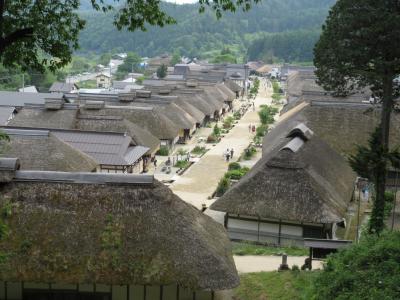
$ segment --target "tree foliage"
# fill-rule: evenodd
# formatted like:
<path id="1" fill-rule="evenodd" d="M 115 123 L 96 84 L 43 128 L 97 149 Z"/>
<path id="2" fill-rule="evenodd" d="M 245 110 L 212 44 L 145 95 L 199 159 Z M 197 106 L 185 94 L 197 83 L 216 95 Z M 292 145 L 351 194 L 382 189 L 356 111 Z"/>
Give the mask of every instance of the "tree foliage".
<path id="1" fill-rule="evenodd" d="M 385 231 L 381 236 L 371 235 L 367 235 L 361 240 L 359 244 L 355 244 L 344 250 L 328 258 L 326 266 L 323 271 L 316 279 L 314 283 L 314 299 L 324 299 L 329 300 L 337 299 L 341 300 L 366 299 L 400 299 L 400 290 L 399 286 L 400 278 L 400 232 L 395 231 L 390 233 Z"/>
<path id="2" fill-rule="evenodd" d="M 0 0 L 0 59 L 4 65 L 10 67 L 18 65 L 25 69 L 32 68 L 43 71 L 47 68 L 54 70 L 66 65 L 71 59 L 72 52 L 78 48 L 78 34 L 84 28 L 85 22 L 77 12 L 81 5 L 81 0 L 66 0 L 62 1 L 44 0 L 18 0 L 14 1 Z M 132 31 L 139 29 L 144 31 L 149 26 L 158 26 L 162 27 L 168 24 L 173 24 L 177 21 L 161 8 L 161 0 L 116 0 L 112 1 L 98 0 L 89 0 L 93 9 L 104 12 L 113 11 L 113 23 L 118 30 L 126 29 Z M 203 12 L 209 7 L 219 19 L 224 11 L 234 12 L 238 10 L 246 11 L 261 0 L 241 0 L 237 1 L 229 0 L 199 0 L 198 11 Z"/>
<path id="3" fill-rule="evenodd" d="M 376 211 L 372 213 L 372 217 L 377 219 L 371 222 L 377 227 L 370 229 L 378 233 L 383 229 L 383 214 L 385 203 L 385 191 L 387 158 L 389 151 L 389 140 L 390 120 L 394 97 L 398 95 L 398 86 L 394 85 L 394 80 L 400 73 L 400 29 L 398 25 L 400 21 L 400 3 L 396 0 L 377 1 L 373 0 L 339 0 L 331 9 L 321 36 L 314 50 L 315 57 L 314 62 L 317 69 L 316 73 L 319 83 L 327 90 L 332 91 L 338 95 L 346 95 L 362 88 L 369 87 L 382 103 L 382 113 L 376 143 L 382 146 L 378 153 L 381 162 L 373 168 L 375 184 L 375 200 L 374 207 Z"/>
<path id="4" fill-rule="evenodd" d="M 167 66 L 163 64 L 157 68 L 157 77 L 160 78 L 165 78 L 167 74 Z"/>
<path id="5" fill-rule="evenodd" d="M 238 11 L 234 14 L 228 12 L 218 21 L 209 10 L 202 14 L 197 13 L 198 5 L 175 5 L 171 3 L 161 3 L 160 7 L 170 15 L 177 20 L 177 24 L 163 28 L 149 27 L 147 32 L 137 31 L 133 33 L 124 30 L 118 31 L 112 24 L 114 16 L 112 13 L 104 14 L 85 11 L 80 14 L 88 22 L 80 37 L 81 51 L 108 52 L 117 47 L 124 51 L 135 51 L 143 56 L 153 56 L 168 52 L 180 51 L 181 56 L 196 57 L 211 59 L 220 54 L 220 49 L 229 48 L 230 52 L 237 57 L 243 57 L 252 41 L 263 36 L 268 33 L 278 36 L 284 36 L 286 41 L 274 50 L 274 56 L 286 60 L 311 60 L 313 44 L 317 41 L 320 29 L 330 7 L 336 0 L 266 0 L 247 12 Z M 251 59 L 262 59 L 266 52 L 262 49 L 255 49 L 254 56 L 250 55 Z M 297 38 L 299 29 L 305 32 L 301 38 Z M 312 42 L 307 42 L 309 34 L 313 36 Z M 302 54 L 303 49 L 307 49 L 307 54 Z M 285 32 L 293 32 L 289 36 Z M 300 46 L 307 43 L 308 47 Z M 275 47 L 276 41 L 271 45 Z"/>

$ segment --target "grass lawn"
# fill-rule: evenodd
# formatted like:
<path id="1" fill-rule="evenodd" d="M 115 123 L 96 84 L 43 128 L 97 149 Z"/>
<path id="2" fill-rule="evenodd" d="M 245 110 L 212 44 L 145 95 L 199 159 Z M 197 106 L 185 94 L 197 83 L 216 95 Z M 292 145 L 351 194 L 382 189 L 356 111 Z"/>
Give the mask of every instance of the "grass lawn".
<path id="1" fill-rule="evenodd" d="M 290 271 L 280 272 L 274 271 L 276 272 L 265 272 L 242 274 L 240 277 L 241 282 L 239 287 L 234 290 L 235 300 L 284 300 L 310 299 L 310 291 L 313 278 L 318 274 L 318 271 Z"/>
<path id="2" fill-rule="evenodd" d="M 252 244 L 248 243 L 238 243 L 234 242 L 232 245 L 232 250 L 234 255 L 278 255 L 282 253 L 285 253 L 290 256 L 305 256 L 309 255 L 309 250 L 305 248 L 291 247 L 270 247 L 259 245 Z"/>
<path id="3" fill-rule="evenodd" d="M 96 80 L 85 80 L 87 81 L 82 81 L 76 84 L 81 88 L 97 88 L 97 84 Z"/>

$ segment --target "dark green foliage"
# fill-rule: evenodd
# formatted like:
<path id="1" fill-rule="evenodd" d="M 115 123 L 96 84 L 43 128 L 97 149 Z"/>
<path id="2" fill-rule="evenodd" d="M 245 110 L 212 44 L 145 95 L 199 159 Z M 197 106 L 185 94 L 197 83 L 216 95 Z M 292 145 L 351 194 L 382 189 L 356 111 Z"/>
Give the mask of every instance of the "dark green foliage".
<path id="1" fill-rule="evenodd" d="M 181 160 L 177 161 L 175 165 L 174 166 L 174 167 L 182 169 L 184 169 L 190 165 L 190 162 L 186 160 Z"/>
<path id="2" fill-rule="evenodd" d="M 250 147 L 246 149 L 245 150 L 243 155 L 243 159 L 246 160 L 251 160 L 251 158 L 255 155 L 257 151 L 255 147 Z"/>
<path id="3" fill-rule="evenodd" d="M 348 300 L 359 299 L 400 299 L 400 290 L 399 286 L 400 278 L 400 232 L 384 232 L 381 236 L 371 235 L 364 236 L 359 244 L 355 244 L 348 248 L 330 257 L 324 270 L 316 279 L 314 285 L 314 299 L 324 299 L 328 300 L 333 299 Z"/>
<path id="4" fill-rule="evenodd" d="M 228 178 L 224 177 L 219 181 L 216 191 L 216 196 L 220 197 L 221 196 L 229 189 L 230 185 L 230 180 Z"/>
<path id="5" fill-rule="evenodd" d="M 241 168 L 240 164 L 237 162 L 232 162 L 228 165 L 228 169 L 229 171 L 236 170 L 240 170 Z"/>
<path id="6" fill-rule="evenodd" d="M 400 167 L 400 152 L 396 150 L 394 151 L 387 151 L 381 142 L 380 135 L 380 130 L 378 127 L 372 134 L 370 138 L 368 147 L 362 146 L 357 146 L 357 153 L 349 157 L 349 163 L 355 172 L 362 177 L 367 178 L 378 187 L 382 179 L 382 175 L 386 177 L 386 171 L 389 166 Z M 385 211 L 386 204 L 385 203 L 385 197 L 381 200 L 375 193 L 373 208 L 369 225 L 369 232 L 371 233 L 375 232 L 378 233 L 384 229 Z M 385 195 L 385 190 L 380 190 L 381 194 Z"/>
<path id="7" fill-rule="evenodd" d="M 277 108 L 271 106 L 264 105 L 260 107 L 262 108 L 261 109 L 258 113 L 260 118 L 261 123 L 264 125 L 268 125 L 274 123 L 274 116 L 277 114 L 278 110 Z"/>
<path id="8" fill-rule="evenodd" d="M 249 168 L 245 167 L 242 168 L 234 170 L 231 170 L 226 173 L 225 176 L 226 177 L 232 180 L 238 180 L 242 178 L 249 170 Z"/>
<path id="9" fill-rule="evenodd" d="M 157 152 L 156 154 L 162 156 L 167 156 L 169 155 L 169 151 L 168 147 L 164 146 L 160 146 L 160 148 Z"/>
<path id="10" fill-rule="evenodd" d="M 273 34 L 287 36 L 286 32 L 296 31 L 301 29 L 306 32 L 300 40 L 297 33 L 292 34 L 285 39 L 296 39 L 287 43 L 294 45 L 289 48 L 284 44 L 273 54 L 283 59 L 301 58 L 305 55 L 300 53 L 304 47 L 299 45 L 304 44 L 308 34 L 315 36 L 314 43 L 318 37 L 319 32 L 330 6 L 334 4 L 335 0 L 268 0 L 255 6 L 250 11 L 244 12 L 237 10 L 235 14 L 225 13 L 222 19 L 217 20 L 211 12 L 207 11 L 203 14 L 197 14 L 198 5 L 175 5 L 171 3 L 161 3 L 161 8 L 169 15 L 177 20 L 177 24 L 163 28 L 149 27 L 147 32 L 137 31 L 133 33 L 124 30 L 118 31 L 112 26 L 113 20 L 113 13 L 103 14 L 90 11 L 82 13 L 82 17 L 87 20 L 87 25 L 80 36 L 81 51 L 108 52 L 118 47 L 126 51 L 134 51 L 143 56 L 154 56 L 167 52 L 172 53 L 178 49 L 183 56 L 196 57 L 205 57 L 211 60 L 221 53 L 221 49 L 227 49 L 237 57 L 246 56 L 248 46 L 253 40 L 263 36 L 263 32 L 269 32 Z M 254 49 L 249 59 L 255 59 L 254 54 L 262 58 L 267 51 Z M 312 60 L 312 50 L 313 42 L 306 50 L 311 54 L 311 58 L 306 57 L 308 61 Z M 295 52 L 292 56 L 291 52 Z"/>
<path id="11" fill-rule="evenodd" d="M 221 55 L 217 55 L 212 61 L 212 63 L 220 64 L 225 63 L 230 63 L 234 64 L 237 63 L 237 60 L 235 56 L 230 54 L 223 54 L 225 55 L 219 54 Z"/>
<path id="12" fill-rule="evenodd" d="M 323 28 L 323 32 L 314 50 L 315 57 L 314 62 L 317 69 L 316 73 L 319 83 L 327 90 L 332 91 L 338 95 L 346 95 L 359 88 L 370 87 L 382 104 L 380 125 L 375 137 L 376 148 L 371 148 L 371 154 L 375 157 L 370 176 L 374 179 L 375 189 L 375 197 L 369 231 L 378 233 L 383 229 L 385 200 L 386 177 L 389 148 L 389 141 L 390 119 L 393 106 L 393 99 L 399 94 L 398 85 L 394 86 L 394 80 L 400 73 L 400 50 L 399 43 L 400 29 L 398 25 L 400 21 L 400 7 L 397 0 L 376 1 L 372 0 L 339 0 L 333 7 Z"/>
<path id="13" fill-rule="evenodd" d="M 191 152 L 191 153 L 196 154 L 203 154 L 207 152 L 207 148 L 205 147 L 199 146 L 195 146 Z"/>
<path id="14" fill-rule="evenodd" d="M 124 78 L 128 73 L 132 72 L 136 72 L 140 70 L 139 63 L 140 65 L 141 59 L 141 58 L 137 53 L 133 52 L 129 52 L 121 65 L 118 66 L 117 73 L 117 77 L 120 79 L 124 79 Z"/>
<path id="15" fill-rule="evenodd" d="M 261 138 L 261 137 L 265 136 L 266 133 L 268 129 L 268 125 L 261 125 L 257 127 L 256 130 L 256 136 Z"/>
<path id="16" fill-rule="evenodd" d="M 217 125 L 216 123 L 213 129 L 213 135 L 216 135 L 214 136 L 219 137 L 221 133 L 221 129 L 218 127 L 218 123 Z"/>
<path id="17" fill-rule="evenodd" d="M 173 66 L 177 64 L 181 63 L 181 56 L 179 51 L 175 50 L 172 57 L 171 62 L 170 61 L 171 66 Z"/>
<path id="18" fill-rule="evenodd" d="M 234 118 L 230 116 L 229 116 L 225 118 L 223 124 L 223 128 L 228 129 L 229 129 L 233 126 L 234 120 Z"/>
<path id="19" fill-rule="evenodd" d="M 161 66 L 157 68 L 157 77 L 160 78 L 165 78 L 167 74 L 167 66 L 163 64 Z"/>
<path id="20" fill-rule="evenodd" d="M 248 57 L 252 60 L 262 60 L 268 63 L 273 63 L 281 61 L 288 62 L 303 62 L 312 61 L 313 57 L 313 48 L 319 37 L 321 31 L 319 29 L 298 30 L 276 33 L 266 33 L 252 42 L 248 49 Z"/>

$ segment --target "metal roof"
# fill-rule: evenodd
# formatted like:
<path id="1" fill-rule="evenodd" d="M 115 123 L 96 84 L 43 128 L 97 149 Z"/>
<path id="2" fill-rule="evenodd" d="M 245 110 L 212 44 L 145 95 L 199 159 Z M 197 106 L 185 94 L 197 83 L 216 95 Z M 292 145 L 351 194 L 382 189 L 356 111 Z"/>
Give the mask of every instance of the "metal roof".
<path id="1" fill-rule="evenodd" d="M 338 249 L 346 247 L 352 244 L 352 240 L 337 240 L 321 239 L 305 238 L 304 241 L 304 246 L 307 247 L 317 248 L 328 249 Z"/>
<path id="2" fill-rule="evenodd" d="M 51 131 L 56 137 L 88 155 L 94 158 L 99 165 L 131 165 L 141 158 L 149 149 L 149 148 L 138 146 L 131 146 L 132 142 L 131 137 L 127 136 L 123 133 L 111 133 L 93 132 L 71 131 L 61 131 L 56 130 Z"/>
<path id="3" fill-rule="evenodd" d="M 107 184 L 152 184 L 155 178 L 151 175 L 143 175 L 121 174 L 95 173 L 67 172 L 41 171 L 16 171 L 14 178 L 15 181 L 36 181 L 59 182 L 82 183 Z"/>
<path id="4" fill-rule="evenodd" d="M 20 107 L 24 107 L 25 103 L 40 104 L 45 104 L 45 98 L 57 98 L 61 99 L 63 96 L 63 94 L 57 93 L 38 93 L 20 92 L 4 91 L 0 91 L 0 105 L 5 106 Z"/>

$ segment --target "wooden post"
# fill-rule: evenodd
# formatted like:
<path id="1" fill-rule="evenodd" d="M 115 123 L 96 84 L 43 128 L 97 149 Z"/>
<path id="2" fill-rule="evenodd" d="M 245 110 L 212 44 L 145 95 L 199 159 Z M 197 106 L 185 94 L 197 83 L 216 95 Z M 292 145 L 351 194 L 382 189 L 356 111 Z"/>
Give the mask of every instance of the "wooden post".
<path id="1" fill-rule="evenodd" d="M 176 300 L 179 300 L 179 296 L 180 292 L 179 294 L 180 291 L 178 283 L 177 285 L 176 298 Z"/>
<path id="2" fill-rule="evenodd" d="M 128 283 L 127 288 L 127 300 L 130 300 L 130 286 Z"/>
<path id="3" fill-rule="evenodd" d="M 310 247 L 309 256 L 310 261 L 309 262 L 309 267 L 311 271 L 312 269 L 312 258 L 313 254 L 312 251 L 313 253 L 312 247 Z"/>
<path id="4" fill-rule="evenodd" d="M 160 300 L 163 300 L 163 285 L 161 285 L 160 288 Z"/>
<path id="5" fill-rule="evenodd" d="M 8 300 L 8 294 L 7 285 L 7 281 L 5 281 L 4 284 L 5 298 L 5 300 Z"/>
<path id="6" fill-rule="evenodd" d="M 144 285 L 144 291 L 143 296 L 143 300 L 146 300 L 146 295 L 147 297 L 146 293 L 147 295 L 146 285 Z"/>

